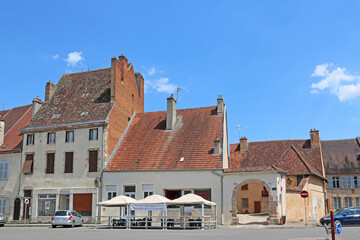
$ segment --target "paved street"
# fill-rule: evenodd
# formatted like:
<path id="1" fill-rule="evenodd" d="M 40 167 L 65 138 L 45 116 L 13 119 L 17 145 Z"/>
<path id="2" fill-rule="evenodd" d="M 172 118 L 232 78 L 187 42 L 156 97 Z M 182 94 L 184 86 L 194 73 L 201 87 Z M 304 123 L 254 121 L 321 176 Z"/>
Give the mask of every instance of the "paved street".
<path id="1" fill-rule="evenodd" d="M 326 239 L 324 228 L 320 227 L 297 228 L 283 229 L 279 228 L 275 229 L 267 228 L 254 229 L 244 228 L 225 228 L 213 230 L 189 230 L 185 231 L 181 230 L 131 230 L 109 229 L 95 229 L 91 227 L 65 228 L 59 228 L 53 229 L 49 227 L 4 227 L 0 228 L 0 240 L 22 240 L 27 239 L 46 240 L 53 239 L 51 240 L 77 239 L 94 240 L 119 239 L 123 240 L 127 239 L 156 240 L 162 239 L 177 240 L 189 239 L 209 240 L 213 239 L 220 240 L 246 239 L 286 240 L 315 240 Z M 352 239 L 360 239 L 360 227 L 345 227 L 342 234 L 335 239 Z"/>

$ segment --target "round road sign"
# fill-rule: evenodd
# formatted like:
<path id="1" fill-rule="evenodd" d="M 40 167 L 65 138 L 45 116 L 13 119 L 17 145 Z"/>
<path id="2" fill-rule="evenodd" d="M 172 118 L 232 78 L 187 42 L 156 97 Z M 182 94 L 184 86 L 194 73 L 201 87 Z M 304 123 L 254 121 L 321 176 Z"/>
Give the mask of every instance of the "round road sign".
<path id="1" fill-rule="evenodd" d="M 303 191 L 302 190 L 300 194 L 302 198 L 307 198 L 308 196 L 308 192 L 304 190 Z"/>
<path id="2" fill-rule="evenodd" d="M 342 230 L 342 226 L 341 223 L 338 223 L 336 227 L 336 232 L 337 234 L 341 234 Z"/>

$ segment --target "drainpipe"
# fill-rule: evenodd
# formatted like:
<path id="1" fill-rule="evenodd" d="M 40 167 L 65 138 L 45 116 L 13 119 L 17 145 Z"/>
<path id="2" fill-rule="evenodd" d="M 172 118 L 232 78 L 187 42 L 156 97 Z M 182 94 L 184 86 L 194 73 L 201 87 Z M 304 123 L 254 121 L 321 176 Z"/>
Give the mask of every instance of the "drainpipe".
<path id="1" fill-rule="evenodd" d="M 212 173 L 220 177 L 221 185 L 221 224 L 223 224 L 223 197 L 224 193 L 223 188 L 223 181 L 224 175 L 216 172 L 215 170 L 212 170 Z"/>
<path id="2" fill-rule="evenodd" d="M 104 131 L 105 129 L 105 125 L 103 125 L 102 128 L 102 151 L 101 164 L 100 181 L 100 186 L 99 191 L 98 202 L 101 202 L 102 198 L 103 186 L 103 179 L 104 163 L 104 139 L 105 135 Z M 99 217 L 100 215 L 101 207 L 100 209 L 99 207 L 97 214 Z"/>

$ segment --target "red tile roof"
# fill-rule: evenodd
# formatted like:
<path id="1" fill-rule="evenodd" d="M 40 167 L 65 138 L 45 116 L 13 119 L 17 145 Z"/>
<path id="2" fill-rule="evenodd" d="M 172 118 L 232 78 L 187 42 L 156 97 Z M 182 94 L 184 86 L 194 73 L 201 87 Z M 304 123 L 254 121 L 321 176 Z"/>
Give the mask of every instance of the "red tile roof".
<path id="1" fill-rule="evenodd" d="M 4 111 L 0 111 L 0 116 L 4 119 L 5 123 L 4 143 L 0 147 L 0 152 L 15 151 L 20 151 L 22 148 L 22 142 L 23 136 L 19 129 L 24 127 L 28 124 L 31 119 L 32 115 L 32 105 L 23 106 Z"/>
<path id="2" fill-rule="evenodd" d="M 218 135 L 221 142 L 223 141 L 223 123 L 224 119 L 223 115 L 217 115 L 216 107 L 204 107 L 191 109 L 177 110 L 177 118 L 175 126 L 172 131 L 166 131 L 166 112 L 157 112 L 141 113 L 137 114 L 130 126 L 128 131 L 107 167 L 104 171 L 150 170 L 169 170 L 202 169 L 218 169 L 222 168 L 222 155 L 214 155 L 214 141 Z"/>
<path id="3" fill-rule="evenodd" d="M 277 141 L 250 142 L 247 151 L 239 151 L 240 147 L 239 144 L 230 144 L 230 168 L 244 168 L 259 167 L 266 168 L 273 167 L 285 170 L 289 175 L 308 174 L 314 174 L 322 177 L 322 169 L 320 149 L 319 147 L 315 148 L 311 148 L 310 144 L 310 140 L 281 140 Z"/>
<path id="4" fill-rule="evenodd" d="M 110 101 L 111 68 L 108 68 L 91 71 L 68 74 L 64 74 L 56 85 L 56 89 L 53 95 L 49 101 L 44 102 L 34 118 L 27 127 L 51 126 L 72 123 L 86 122 L 100 120 L 105 120 L 110 112 L 111 108 L 113 104 Z"/>

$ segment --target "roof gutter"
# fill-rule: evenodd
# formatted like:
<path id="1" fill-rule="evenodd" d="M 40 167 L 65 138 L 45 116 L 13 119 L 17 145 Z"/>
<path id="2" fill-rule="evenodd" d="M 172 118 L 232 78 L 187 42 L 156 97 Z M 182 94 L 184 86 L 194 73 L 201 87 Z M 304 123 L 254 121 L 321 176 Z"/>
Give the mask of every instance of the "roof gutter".
<path id="1" fill-rule="evenodd" d="M 86 125 L 96 125 L 107 124 L 110 122 L 107 120 L 93 120 L 95 121 L 81 122 L 75 123 L 71 123 L 55 125 L 44 126 L 30 127 L 21 128 L 20 131 L 23 132 L 42 131 L 44 131 L 50 128 L 55 128 L 68 127 L 72 127 L 76 128 L 77 126 Z"/>

